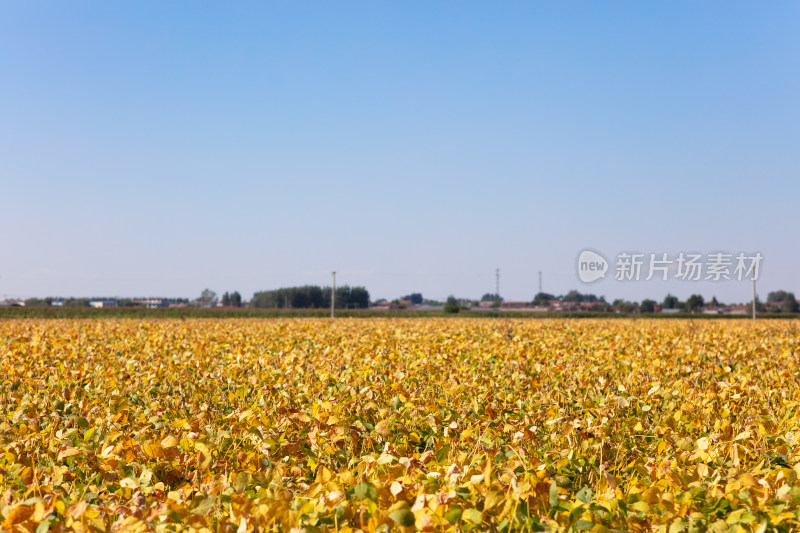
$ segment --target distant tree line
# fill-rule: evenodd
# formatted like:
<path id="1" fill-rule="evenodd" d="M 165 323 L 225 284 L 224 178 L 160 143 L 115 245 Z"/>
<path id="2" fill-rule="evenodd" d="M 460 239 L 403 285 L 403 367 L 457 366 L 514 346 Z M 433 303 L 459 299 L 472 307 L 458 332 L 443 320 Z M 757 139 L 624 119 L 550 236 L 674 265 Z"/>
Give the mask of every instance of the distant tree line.
<path id="1" fill-rule="evenodd" d="M 653 299 L 645 299 L 640 302 L 631 302 L 621 299 L 616 299 L 610 304 L 606 302 L 603 296 L 598 297 L 592 294 L 583 294 L 575 290 L 571 290 L 565 295 L 556 296 L 552 294 L 541 292 L 536 294 L 531 304 L 535 306 L 546 306 L 555 301 L 574 302 L 572 303 L 586 302 L 593 303 L 588 310 L 604 312 L 609 311 L 613 308 L 623 313 L 654 313 L 658 308 L 689 313 L 701 312 L 704 307 L 716 308 L 725 306 L 714 297 L 707 303 L 701 294 L 692 294 L 684 302 L 675 296 L 668 293 L 660 304 Z M 758 312 L 798 313 L 800 309 L 794 294 L 783 290 L 769 292 L 765 305 L 756 298 L 756 308 Z M 747 302 L 746 306 L 750 306 L 753 302 Z"/>
<path id="2" fill-rule="evenodd" d="M 566 302 L 573 305 L 557 306 L 561 310 L 577 309 L 599 312 L 617 311 L 623 313 L 650 313 L 667 310 L 689 313 L 696 313 L 725 306 L 714 297 L 707 303 L 701 294 L 692 294 L 684 301 L 668 293 L 660 303 L 651 299 L 645 299 L 640 302 L 617 299 L 608 304 L 604 296 L 581 293 L 574 289 L 563 295 L 555 295 L 543 292 L 538 292 L 530 303 L 535 306 L 547 307 L 556 302 Z M 311 285 L 256 292 L 249 305 L 256 308 L 296 309 L 317 308 L 330 308 L 331 288 Z M 26 306 L 42 306 L 89 307 L 92 301 L 115 301 L 119 307 L 134 307 L 150 297 L 135 298 L 97 297 L 90 298 L 59 297 L 29 298 L 24 301 Z M 244 304 L 239 291 L 225 292 L 220 299 L 214 291 L 206 288 L 191 304 L 188 298 L 158 298 L 168 305 L 181 304 L 195 305 L 199 303 L 204 307 L 215 307 L 218 301 L 224 307 L 240 307 Z M 756 312 L 785 313 L 799 313 L 800 307 L 793 292 L 778 290 L 769 292 L 765 303 L 756 298 Z M 370 294 L 364 287 L 341 286 L 336 289 L 336 307 L 343 309 L 364 309 L 370 307 Z M 445 310 L 452 313 L 478 306 L 483 302 L 492 302 L 492 307 L 500 307 L 504 300 L 499 294 L 485 293 L 479 301 L 450 296 L 444 304 Z M 392 301 L 392 308 L 404 309 L 406 305 L 441 305 L 441 303 L 423 298 L 421 292 L 414 292 Z M 374 303 L 386 302 L 383 298 Z M 748 308 L 753 302 L 745 302 Z"/>
<path id="3" fill-rule="evenodd" d="M 284 288 L 259 292 L 255 293 L 250 303 L 250 307 L 265 308 L 291 308 L 295 309 L 312 308 L 327 308 L 331 306 L 331 288 L 312 285 Z M 345 309 L 364 309 L 369 307 L 370 301 L 369 292 L 363 287 L 356 287 L 342 286 L 336 288 L 335 299 L 335 307 Z"/>
<path id="4" fill-rule="evenodd" d="M 97 301 L 115 301 L 119 307 L 133 307 L 137 306 L 139 302 L 150 299 L 150 297 L 132 298 L 104 297 L 94 297 L 90 298 L 80 297 L 68 297 L 64 298 L 60 297 L 46 297 L 44 298 L 29 298 L 24 301 L 26 306 L 47 306 L 60 305 L 66 307 L 90 307 L 90 302 Z M 184 304 L 190 301 L 186 298 L 159 298 L 169 304 Z"/>
<path id="5" fill-rule="evenodd" d="M 242 298 L 238 290 L 231 293 L 225 292 L 222 297 L 221 300 L 222 305 L 228 307 L 242 307 Z"/>

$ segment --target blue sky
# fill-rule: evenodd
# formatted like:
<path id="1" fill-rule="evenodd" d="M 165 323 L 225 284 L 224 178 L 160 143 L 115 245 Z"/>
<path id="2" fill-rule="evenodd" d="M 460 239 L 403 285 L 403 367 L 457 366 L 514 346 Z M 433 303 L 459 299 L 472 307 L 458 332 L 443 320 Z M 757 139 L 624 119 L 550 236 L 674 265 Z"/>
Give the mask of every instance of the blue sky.
<path id="1" fill-rule="evenodd" d="M 322 3 L 300 2 L 0 2 L 0 181 L 2 185 L 0 293 L 16 297 L 56 295 L 159 295 L 196 297 L 204 287 L 251 296 L 256 290 L 301 284 L 327 284 L 334 269 L 340 283 L 366 286 L 374 297 L 393 298 L 416 290 L 433 299 L 455 295 L 475 298 L 494 289 L 494 268 L 501 268 L 501 294 L 508 300 L 531 299 L 537 290 L 537 272 L 542 269 L 545 291 L 558 294 L 573 289 L 635 300 L 696 293 L 740 302 L 750 298 L 749 283 L 619 282 L 609 279 L 587 287 L 577 281 L 574 259 L 587 246 L 613 257 L 617 252 L 760 251 L 764 257 L 758 293 L 781 288 L 799 293 L 800 252 L 795 239 L 800 180 L 800 5 L 795 2 L 573 2 L 444 2 Z"/>

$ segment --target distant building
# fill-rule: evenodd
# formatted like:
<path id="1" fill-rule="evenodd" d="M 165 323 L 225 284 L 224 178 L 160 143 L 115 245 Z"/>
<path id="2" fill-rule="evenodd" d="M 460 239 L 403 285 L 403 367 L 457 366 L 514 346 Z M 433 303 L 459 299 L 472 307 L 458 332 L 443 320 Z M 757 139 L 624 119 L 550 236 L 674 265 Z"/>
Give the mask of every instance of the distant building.
<path id="1" fill-rule="evenodd" d="M 118 302 L 115 300 L 94 300 L 89 302 L 89 305 L 94 308 L 107 308 L 118 307 Z"/>
<path id="2" fill-rule="evenodd" d="M 148 299 L 134 300 L 132 303 L 136 306 L 144 307 L 149 309 L 167 307 L 169 306 L 169 301 L 165 298 L 146 298 Z"/>

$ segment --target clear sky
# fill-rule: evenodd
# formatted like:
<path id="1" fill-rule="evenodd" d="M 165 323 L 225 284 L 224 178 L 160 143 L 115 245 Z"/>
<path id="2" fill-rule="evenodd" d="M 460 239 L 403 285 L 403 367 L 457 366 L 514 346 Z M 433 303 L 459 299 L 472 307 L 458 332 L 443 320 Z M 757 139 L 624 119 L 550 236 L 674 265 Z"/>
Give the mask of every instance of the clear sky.
<path id="1" fill-rule="evenodd" d="M 419 291 L 429 298 L 472 297 L 494 291 L 495 268 L 501 268 L 501 294 L 508 300 L 530 300 L 537 291 L 537 271 L 542 270 L 545 291 L 559 294 L 572 289 L 637 300 L 698 292 L 727 301 L 747 301 L 749 283 L 619 282 L 609 279 L 583 287 L 574 273 L 577 253 L 588 246 L 612 257 L 619 252 L 758 251 L 764 256 L 759 293 L 782 288 L 799 294 L 798 204 L 800 189 L 800 2 L 263 2 L 47 2 L 0 0 L 0 225 L 0 295 L 19 297 L 57 295 L 198 296 L 203 288 L 240 292 L 247 299 L 257 290 L 302 284 L 328 284 L 331 270 L 340 271 L 336 282 L 367 286 L 374 299 Z"/>

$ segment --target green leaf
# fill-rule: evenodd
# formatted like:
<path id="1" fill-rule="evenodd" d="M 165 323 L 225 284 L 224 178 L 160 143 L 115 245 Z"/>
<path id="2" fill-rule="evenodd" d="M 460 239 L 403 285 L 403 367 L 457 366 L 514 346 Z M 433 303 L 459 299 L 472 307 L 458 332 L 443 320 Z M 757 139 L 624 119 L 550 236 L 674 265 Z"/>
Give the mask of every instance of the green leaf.
<path id="1" fill-rule="evenodd" d="M 204 515 L 210 511 L 214 508 L 216 502 L 213 496 L 202 498 L 197 503 L 196 507 L 192 510 L 194 514 Z"/>
<path id="2" fill-rule="evenodd" d="M 236 477 L 234 484 L 234 489 L 238 492 L 243 492 L 245 489 L 249 481 L 249 474 L 245 472 L 239 472 Z"/>
<path id="3" fill-rule="evenodd" d="M 361 500 L 368 499 L 372 501 L 377 501 L 377 491 L 376 487 L 372 484 L 368 482 L 364 482 L 357 484 L 354 488 L 354 494 L 357 499 Z"/>
<path id="4" fill-rule="evenodd" d="M 668 533 L 679 533 L 685 529 L 686 525 L 686 523 L 681 520 L 677 520 L 671 524 L 669 528 Z"/>
<path id="5" fill-rule="evenodd" d="M 95 433 L 97 429 L 96 427 L 91 427 L 84 433 L 83 438 L 84 442 L 88 442 L 93 436 Z"/>
<path id="6" fill-rule="evenodd" d="M 389 517 L 397 524 L 401 526 L 410 527 L 414 526 L 415 522 L 415 518 L 413 513 L 407 508 L 402 508 L 404 509 L 399 509 L 389 514 Z"/>
<path id="7" fill-rule="evenodd" d="M 445 512 L 444 517 L 452 524 L 454 524 L 461 520 L 462 514 L 462 509 L 456 506 L 452 506 Z"/>
<path id="8" fill-rule="evenodd" d="M 572 487 L 572 480 L 569 476 L 561 475 L 556 475 L 554 479 L 558 487 L 567 489 Z"/>
<path id="9" fill-rule="evenodd" d="M 436 453 L 436 458 L 437 462 L 441 463 L 445 461 L 449 455 L 450 449 L 450 445 L 445 443 Z"/>
<path id="10" fill-rule="evenodd" d="M 589 504 L 591 499 L 593 495 L 592 490 L 588 487 L 583 487 L 576 495 L 576 499 L 584 503 Z"/>
<path id="11" fill-rule="evenodd" d="M 40 522 L 36 530 L 36 533 L 44 533 L 48 532 L 52 523 L 53 519 L 52 517 L 49 517 L 44 520 Z"/>
<path id="12" fill-rule="evenodd" d="M 463 519 L 474 524 L 482 524 L 482 513 L 476 509 L 471 508 L 464 511 L 462 515 Z"/>
<path id="13" fill-rule="evenodd" d="M 582 531 L 587 531 L 591 530 L 594 526 L 595 525 L 591 522 L 586 520 L 578 520 L 575 524 L 574 526 L 575 530 Z"/>
<path id="14" fill-rule="evenodd" d="M 558 501 L 558 488 L 555 482 L 552 482 L 550 486 L 549 493 L 549 505 L 552 507 L 557 505 Z"/>
<path id="15" fill-rule="evenodd" d="M 456 495 L 465 500 L 468 500 L 470 496 L 470 492 L 468 488 L 464 487 L 460 487 L 456 489 L 455 490 Z"/>

